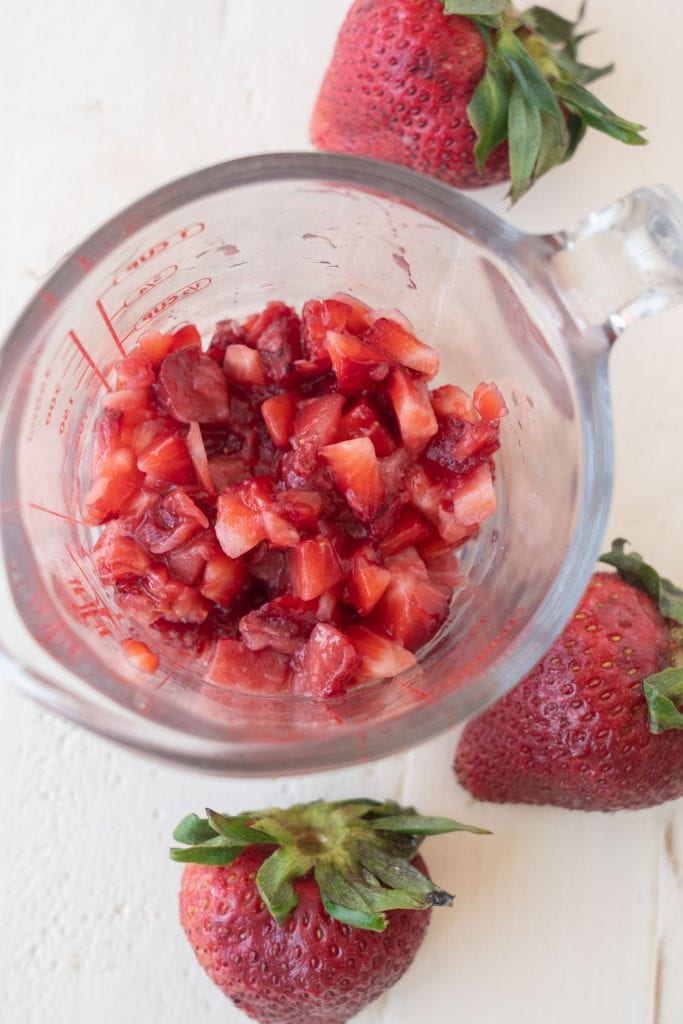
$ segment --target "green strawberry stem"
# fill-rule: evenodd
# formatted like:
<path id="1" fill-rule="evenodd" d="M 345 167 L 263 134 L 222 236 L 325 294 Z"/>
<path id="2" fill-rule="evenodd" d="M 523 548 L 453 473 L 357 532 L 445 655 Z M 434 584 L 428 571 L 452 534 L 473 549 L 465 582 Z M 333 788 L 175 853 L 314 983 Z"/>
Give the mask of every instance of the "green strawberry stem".
<path id="1" fill-rule="evenodd" d="M 215 866 L 228 865 L 253 844 L 277 847 L 263 862 L 255 878 L 260 897 L 278 924 L 283 923 L 299 901 L 292 881 L 313 872 L 326 911 L 331 917 L 357 928 L 383 931 L 387 924 L 386 912 L 395 909 L 421 909 L 450 905 L 454 898 L 410 863 L 425 836 L 460 831 L 489 835 L 487 830 L 465 825 L 448 818 L 418 816 L 412 808 L 402 808 L 391 800 L 383 803 L 363 799 L 327 803 L 319 801 L 283 809 L 273 808 L 230 817 L 207 809 L 205 819 L 191 813 L 180 822 L 172 835 L 186 847 L 170 849 L 171 860 Z"/>
<path id="2" fill-rule="evenodd" d="M 578 46 L 590 33 L 577 33 L 584 11 L 585 3 L 573 23 L 542 6 L 533 6 L 520 13 L 513 8 L 509 0 L 443 0 L 445 14 L 466 16 L 478 25 L 487 47 L 488 54 L 486 68 L 468 106 L 468 117 L 477 135 L 475 156 L 480 174 L 494 149 L 508 139 L 511 185 L 509 195 L 514 203 L 547 171 L 570 158 L 587 128 L 592 127 L 626 144 L 641 145 L 647 141 L 640 133 L 644 127 L 620 117 L 599 101 L 585 86 L 613 70 L 613 64 L 598 68 L 581 63 L 578 59 Z"/>
<path id="3" fill-rule="evenodd" d="M 625 548 L 627 542 L 622 537 L 613 541 L 611 551 L 601 556 L 599 560 L 616 568 L 624 581 L 646 592 L 656 604 L 662 616 L 673 622 L 672 635 L 677 644 L 677 652 L 674 665 L 643 679 L 643 691 L 648 705 L 650 732 L 659 733 L 673 728 L 683 729 L 683 716 L 677 707 L 683 704 L 683 631 L 675 626 L 683 626 L 683 591 L 675 586 L 671 581 L 663 577 L 636 552 L 626 553 Z"/>

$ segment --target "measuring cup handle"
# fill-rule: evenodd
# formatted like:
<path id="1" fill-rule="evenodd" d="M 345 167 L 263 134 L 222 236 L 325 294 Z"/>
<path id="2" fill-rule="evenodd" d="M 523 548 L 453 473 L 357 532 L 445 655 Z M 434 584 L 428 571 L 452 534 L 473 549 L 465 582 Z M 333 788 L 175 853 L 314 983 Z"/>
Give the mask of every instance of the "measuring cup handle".
<path id="1" fill-rule="evenodd" d="M 612 340 L 638 319 L 660 312 L 683 302 L 683 204 L 668 186 L 638 189 L 602 210 L 592 213 L 573 230 L 559 233 L 548 238 L 554 251 L 550 259 L 550 271 L 569 308 L 584 327 L 602 326 Z"/>

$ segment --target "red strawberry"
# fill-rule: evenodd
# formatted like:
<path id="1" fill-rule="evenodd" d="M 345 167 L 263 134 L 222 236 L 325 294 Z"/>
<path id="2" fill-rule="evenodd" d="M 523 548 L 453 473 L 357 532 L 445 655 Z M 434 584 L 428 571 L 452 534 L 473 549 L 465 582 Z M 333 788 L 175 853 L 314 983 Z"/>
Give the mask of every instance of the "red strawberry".
<path id="1" fill-rule="evenodd" d="M 293 659 L 292 693 L 302 696 L 308 696 L 318 700 L 341 696 L 345 693 L 353 679 L 354 672 L 360 660 L 352 644 L 339 629 L 327 623 L 317 623 L 314 628 L 306 644 L 298 651 Z"/>
<path id="2" fill-rule="evenodd" d="M 99 577 L 103 582 L 112 583 L 121 580 L 138 579 L 146 574 L 150 566 L 150 559 L 147 553 L 139 546 L 134 538 L 125 534 L 125 527 L 119 519 L 106 524 L 96 544 L 93 553 L 94 562 Z"/>
<path id="3" fill-rule="evenodd" d="M 348 628 L 346 632 L 347 636 L 360 656 L 361 662 L 357 675 L 358 681 L 368 681 L 393 678 L 416 664 L 415 656 L 398 642 L 390 639 L 381 629 L 359 624 Z"/>
<path id="4" fill-rule="evenodd" d="M 223 364 L 224 372 L 228 378 L 242 385 L 250 385 L 263 386 L 266 382 L 259 352 L 246 345 L 238 344 L 232 344 L 226 350 Z"/>
<path id="5" fill-rule="evenodd" d="M 584 86 L 612 69 L 596 69 L 577 62 L 576 51 L 581 38 L 574 23 L 536 6 L 519 15 L 509 0 L 422 0 L 355 0 L 344 22 L 312 116 L 311 135 L 317 148 L 387 160 L 442 179 L 458 188 L 478 187 L 511 178 L 511 198 L 519 198 L 541 174 L 570 157 L 588 125 L 630 144 L 644 143 L 639 126 L 622 119 L 599 102 Z"/>
<path id="6" fill-rule="evenodd" d="M 261 413 L 267 429 L 272 440 L 276 447 L 280 449 L 288 449 L 289 441 L 294 429 L 294 421 L 296 413 L 296 404 L 297 398 L 296 394 L 291 392 L 267 398 L 261 406 Z"/>
<path id="7" fill-rule="evenodd" d="M 413 370 L 426 380 L 430 380 L 439 372 L 439 355 L 433 348 L 422 343 L 411 333 L 395 320 L 384 317 L 375 319 L 365 338 L 369 345 L 379 351 L 389 362 L 398 364 Z"/>
<path id="8" fill-rule="evenodd" d="M 357 400 L 341 418 L 339 440 L 347 440 L 357 437 L 369 437 L 373 443 L 377 456 L 382 457 L 389 455 L 396 450 L 397 444 L 391 433 L 382 421 L 378 410 L 369 398 Z"/>
<path id="9" fill-rule="evenodd" d="M 250 650 L 257 650 L 271 649 L 283 654 L 293 655 L 303 646 L 317 622 L 317 618 L 313 609 L 314 605 L 299 598 L 286 595 L 265 603 L 242 617 L 239 623 L 240 635 Z"/>
<path id="10" fill-rule="evenodd" d="M 285 655 L 269 649 L 253 651 L 240 641 L 224 638 L 217 641 L 213 657 L 205 678 L 211 683 L 246 693 L 277 694 L 286 689 L 290 673 L 289 658 Z"/>
<path id="11" fill-rule="evenodd" d="M 299 445 L 310 445 L 315 448 L 331 443 L 336 439 L 341 418 L 341 414 L 345 401 L 344 396 L 338 393 L 333 393 L 309 399 L 302 404 L 294 419 L 294 433 Z"/>
<path id="12" fill-rule="evenodd" d="M 163 434 L 158 437 L 145 449 L 138 455 L 137 464 L 138 469 L 154 480 L 168 484 L 174 484 L 181 485 L 194 483 L 195 473 L 188 446 L 185 440 L 174 434 Z"/>
<path id="13" fill-rule="evenodd" d="M 193 346 L 170 352 L 160 365 L 158 374 L 157 399 L 168 414 L 181 422 L 188 423 L 195 421 L 202 423 L 224 422 L 229 416 L 226 379 L 223 372 L 212 359 Z"/>
<path id="14" fill-rule="evenodd" d="M 387 389 L 396 417 L 404 445 L 413 455 L 419 454 L 438 430 L 438 424 L 430 401 L 428 389 L 424 383 L 416 379 L 407 371 L 398 367 L 392 373 Z"/>
<path id="15" fill-rule="evenodd" d="M 375 349 L 351 334 L 329 331 L 327 335 L 327 349 L 338 384 L 339 390 L 344 394 L 354 395 L 373 386 L 388 375 L 390 361 Z"/>
<path id="16" fill-rule="evenodd" d="M 372 620 L 380 625 L 386 633 L 409 650 L 417 650 L 433 636 L 446 617 L 452 592 L 450 588 L 437 585 L 431 582 L 424 564 L 414 548 L 407 548 L 398 555 L 387 559 L 385 564 L 392 578 L 381 599 L 373 611 Z"/>
<path id="17" fill-rule="evenodd" d="M 202 596 L 222 607 L 228 607 L 243 587 L 246 576 L 244 562 L 238 559 L 233 559 L 221 553 L 216 553 L 207 561 L 202 579 L 198 589 Z"/>
<path id="18" fill-rule="evenodd" d="M 144 642 L 131 638 L 121 641 L 121 648 L 126 656 L 139 670 L 148 674 L 153 674 L 157 671 L 160 661 L 159 656 L 151 650 Z"/>
<path id="19" fill-rule="evenodd" d="M 229 488 L 219 495 L 217 505 L 216 536 L 225 554 L 232 558 L 238 558 L 266 538 L 266 531 L 261 513 L 249 507 L 245 504 L 236 488 Z"/>
<path id="20" fill-rule="evenodd" d="M 189 814 L 174 830 L 174 840 L 187 845 L 170 850 L 172 860 L 187 863 L 181 882 L 179 918 L 199 962 L 214 983 L 248 1016 L 265 1024 L 344 1024 L 399 979 L 412 961 L 425 936 L 432 906 L 451 906 L 452 897 L 432 883 L 417 849 L 424 836 L 456 831 L 485 832 L 444 818 L 423 818 L 391 801 L 358 800 L 314 803 L 229 817 L 207 810 L 207 819 Z"/>
<path id="21" fill-rule="evenodd" d="M 326 446 L 320 449 L 320 453 L 329 465 L 336 487 L 343 496 L 352 510 L 364 521 L 370 521 L 376 516 L 386 499 L 386 493 L 374 445 L 368 437 L 362 437 Z"/>
<path id="22" fill-rule="evenodd" d="M 459 780 L 476 798 L 500 802 L 548 803 L 575 809 L 603 811 L 651 806 L 683 795 L 683 733 L 675 731 L 683 728 L 683 654 L 680 628 L 683 623 L 683 592 L 661 577 L 635 553 L 627 554 L 621 539 L 600 560 L 616 567 L 620 574 L 595 573 L 572 619 L 532 672 L 514 690 L 465 727 L 458 747 L 455 767 Z"/>
<path id="23" fill-rule="evenodd" d="M 295 596 L 307 601 L 315 599 L 335 585 L 343 578 L 342 569 L 330 541 L 324 535 L 315 538 L 304 540 L 291 549 L 289 554 L 292 592 Z"/>
<path id="24" fill-rule="evenodd" d="M 351 561 L 351 568 L 347 576 L 348 601 L 355 607 L 362 616 L 368 616 L 382 596 L 391 580 L 391 573 L 381 565 L 378 552 L 370 544 L 361 546 L 353 555 Z"/>

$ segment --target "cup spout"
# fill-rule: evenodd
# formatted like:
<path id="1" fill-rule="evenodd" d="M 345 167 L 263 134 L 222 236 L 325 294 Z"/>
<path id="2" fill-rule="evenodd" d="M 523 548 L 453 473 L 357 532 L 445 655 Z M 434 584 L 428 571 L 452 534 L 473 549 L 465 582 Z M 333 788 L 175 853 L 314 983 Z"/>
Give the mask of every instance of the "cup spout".
<path id="1" fill-rule="evenodd" d="M 550 273 L 566 304 L 584 328 L 602 327 L 612 340 L 637 320 L 683 303 L 683 204 L 670 188 L 663 186 L 638 189 L 602 210 L 592 213 L 574 229 L 551 236 Z"/>

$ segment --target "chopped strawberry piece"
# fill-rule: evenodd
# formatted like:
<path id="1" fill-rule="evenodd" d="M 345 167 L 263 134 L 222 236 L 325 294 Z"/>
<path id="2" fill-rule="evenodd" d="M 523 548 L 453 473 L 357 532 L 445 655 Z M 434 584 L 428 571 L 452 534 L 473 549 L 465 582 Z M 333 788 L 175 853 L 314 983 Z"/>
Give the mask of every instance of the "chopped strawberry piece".
<path id="1" fill-rule="evenodd" d="M 266 533 L 261 513 L 250 508 L 246 505 L 235 488 L 229 488 L 219 495 L 217 505 L 216 535 L 220 545 L 225 554 L 232 558 L 238 558 L 266 538 Z"/>
<path id="2" fill-rule="evenodd" d="M 351 561 L 351 567 L 346 579 L 348 600 L 357 610 L 361 616 L 368 616 L 382 596 L 391 580 L 391 573 L 381 565 L 378 553 L 371 545 L 364 545 L 353 554 Z"/>
<path id="3" fill-rule="evenodd" d="M 338 384 L 338 388 L 343 394 L 352 395 L 371 387 L 388 376 L 391 362 L 375 349 L 351 334 L 329 331 L 327 337 L 327 349 Z"/>
<path id="4" fill-rule="evenodd" d="M 130 430 L 130 446 L 137 456 L 152 446 L 154 441 L 175 433 L 175 426 L 171 421 L 164 418 L 153 418 L 143 420 Z"/>
<path id="5" fill-rule="evenodd" d="M 206 354 L 222 367 L 227 347 L 233 343 L 245 344 L 247 340 L 246 329 L 235 320 L 224 320 L 217 323 Z"/>
<path id="6" fill-rule="evenodd" d="M 293 655 L 306 641 L 317 622 L 314 606 L 298 598 L 285 595 L 274 599 L 242 617 L 239 624 L 240 633 L 247 646 L 253 650 L 272 649 L 284 654 Z"/>
<path id="7" fill-rule="evenodd" d="M 264 585 L 271 597 L 282 595 L 290 587 L 289 576 L 289 562 L 287 553 L 283 550 L 275 549 L 263 542 L 245 556 L 245 562 L 249 575 Z"/>
<path id="8" fill-rule="evenodd" d="M 431 380 L 439 371 L 439 356 L 435 350 L 419 341 L 412 334 L 394 320 L 381 318 L 375 320 L 366 336 L 367 343 L 381 354 L 388 362 L 401 365 L 415 371 L 425 380 Z"/>
<path id="9" fill-rule="evenodd" d="M 170 353 L 173 343 L 173 336 L 168 334 L 163 334 L 157 331 L 149 331 L 141 336 L 138 343 L 140 348 L 155 367 Z"/>
<path id="10" fill-rule="evenodd" d="M 173 622 L 201 623 L 206 618 L 211 606 L 194 588 L 172 578 L 164 566 L 153 566 L 142 580 L 143 591 L 148 595 L 156 612 L 156 617 L 162 617 Z"/>
<path id="11" fill-rule="evenodd" d="M 403 443 L 410 453 L 414 455 L 419 454 L 438 430 L 438 424 L 430 402 L 428 389 L 424 383 L 415 379 L 409 372 L 400 367 L 393 371 L 387 386 L 387 390 L 395 413 Z"/>
<path id="12" fill-rule="evenodd" d="M 232 689 L 249 693 L 276 694 L 286 689 L 290 673 L 288 657 L 272 650 L 252 651 L 242 642 L 230 639 L 218 639 L 214 654 L 205 677 L 209 682 Z"/>
<path id="13" fill-rule="evenodd" d="M 294 433 L 299 445 L 309 445 L 315 448 L 330 444 L 336 439 L 341 418 L 341 414 L 345 401 L 344 396 L 338 393 L 334 393 L 315 398 L 309 399 L 302 403 L 296 415 L 294 422 Z"/>
<path id="14" fill-rule="evenodd" d="M 142 550 L 133 537 L 121 532 L 127 528 L 120 519 L 107 523 L 94 548 L 93 555 L 95 567 L 99 577 L 104 583 L 109 583 L 140 578 L 145 575 L 150 566 L 150 559 L 146 552 Z"/>
<path id="15" fill-rule="evenodd" d="M 194 469 L 186 441 L 177 435 L 164 435 L 156 439 L 137 456 L 137 468 L 149 477 L 168 485 L 187 485 L 195 482 L 195 474 Z"/>
<path id="16" fill-rule="evenodd" d="M 273 506 L 276 512 L 286 518 L 299 529 L 316 530 L 318 525 L 322 509 L 322 499 L 319 493 L 302 489 L 290 489 L 275 492 Z"/>
<path id="17" fill-rule="evenodd" d="M 220 549 L 213 530 L 205 529 L 192 535 L 190 539 L 183 544 L 168 551 L 165 560 L 170 571 L 175 578 L 190 586 L 198 586 L 203 579 L 207 563 L 211 558 L 220 553 Z"/>
<path id="18" fill-rule="evenodd" d="M 346 634 L 360 658 L 360 665 L 356 674 L 357 681 L 362 682 L 392 678 L 417 664 L 415 656 L 399 643 L 389 638 L 378 629 L 362 625 L 353 625 L 347 629 Z"/>
<path id="19" fill-rule="evenodd" d="M 155 653 L 142 641 L 130 638 L 121 641 L 121 647 L 127 658 L 135 664 L 138 669 L 148 674 L 153 674 L 157 671 L 160 661 L 159 656 Z"/>
<path id="20" fill-rule="evenodd" d="M 201 337 L 195 325 L 191 324 L 185 324 L 173 333 L 172 338 L 171 351 L 174 352 L 190 347 L 201 348 Z"/>
<path id="21" fill-rule="evenodd" d="M 372 618 L 390 636 L 410 650 L 417 650 L 433 636 L 446 618 L 451 594 L 450 588 L 435 585 L 430 580 L 425 566 L 414 548 L 408 548 L 399 555 L 387 559 L 386 566 L 392 577 L 391 581 L 374 610 Z"/>
<path id="22" fill-rule="evenodd" d="M 274 497 L 275 479 L 270 476 L 252 476 L 237 487 L 237 492 L 248 507 L 259 512 L 270 511 L 273 505 Z"/>
<path id="23" fill-rule="evenodd" d="M 141 545 L 153 554 L 164 554 L 181 546 L 191 537 L 210 526 L 207 517 L 184 491 L 177 489 L 164 497 L 157 507 L 146 512 L 136 531 L 136 538 Z"/>
<path id="24" fill-rule="evenodd" d="M 221 553 L 216 553 L 207 561 L 202 580 L 198 591 L 208 600 L 223 607 L 228 607 L 243 588 L 246 578 L 246 569 L 243 561 L 231 558 Z"/>
<path id="25" fill-rule="evenodd" d="M 303 488 L 310 489 L 316 485 L 319 472 L 324 463 L 316 450 L 308 446 L 296 450 L 287 452 L 283 455 L 281 463 L 281 477 L 284 484 L 290 489 Z"/>
<path id="26" fill-rule="evenodd" d="M 200 423 L 212 423 L 226 421 L 229 416 L 228 395 L 225 375 L 215 362 L 194 346 L 170 353 L 161 363 L 158 374 L 157 399 L 165 410 L 178 421 L 185 423 L 196 421 Z"/>
<path id="27" fill-rule="evenodd" d="M 432 392 L 431 397 L 432 406 L 437 416 L 452 416 L 469 423 L 475 423 L 479 418 L 472 399 L 462 388 L 452 385 L 445 385 Z"/>
<path id="28" fill-rule="evenodd" d="M 418 552 L 425 565 L 431 582 L 435 584 L 452 588 L 460 585 L 462 581 L 457 554 L 452 545 L 442 539 L 440 535 L 436 534 L 417 546 Z"/>
<path id="29" fill-rule="evenodd" d="M 372 313 L 371 307 L 347 293 L 338 292 L 332 295 L 329 301 L 339 302 L 349 307 L 351 311 L 345 328 L 352 333 L 359 334 L 366 330 L 368 323 L 367 315 Z"/>
<path id="30" fill-rule="evenodd" d="M 116 370 L 117 390 L 126 389 L 144 389 L 155 382 L 155 374 L 151 360 L 142 349 L 136 347 L 125 357 L 117 363 Z"/>
<path id="31" fill-rule="evenodd" d="M 249 467 L 246 459 L 237 455 L 227 455 L 219 454 L 212 456 L 209 460 L 209 470 L 215 490 L 219 492 L 244 480 L 248 473 Z"/>
<path id="32" fill-rule="evenodd" d="M 341 420 L 339 435 L 339 440 L 347 440 L 358 437 L 369 437 L 373 444 L 378 457 L 384 457 L 389 455 L 397 449 L 397 443 L 388 428 L 381 420 L 379 412 L 369 399 L 360 399 L 345 413 Z"/>
<path id="33" fill-rule="evenodd" d="M 292 692 L 298 695 L 310 697 L 315 700 L 327 699 L 343 695 L 353 679 L 354 673 L 360 663 L 360 658 L 351 642 L 336 628 L 326 623 L 319 623 L 314 628 L 307 643 L 295 654 L 293 661 Z"/>
<path id="34" fill-rule="evenodd" d="M 352 510 L 364 521 L 369 521 L 379 512 L 386 499 L 386 492 L 374 446 L 370 438 L 357 438 L 351 440 L 328 445 L 320 449 L 320 453 L 329 465 L 336 487 L 343 496 Z"/>
<path id="35" fill-rule="evenodd" d="M 294 421 L 296 413 L 296 405 L 297 397 L 296 393 L 289 392 L 266 399 L 261 406 L 261 413 L 268 432 L 275 446 L 280 449 L 285 449 L 289 447 L 290 439 L 294 431 Z"/>
<path id="36" fill-rule="evenodd" d="M 438 419 L 439 429 L 426 448 L 423 457 L 424 462 L 431 472 L 440 477 L 452 479 L 469 474 L 481 462 L 489 459 L 499 446 L 498 431 L 498 424 L 481 421 L 472 424 L 451 416 L 443 416 Z"/>
<path id="37" fill-rule="evenodd" d="M 134 454 L 129 448 L 119 448 L 98 461 L 96 478 L 85 500 L 85 522 L 90 525 L 102 523 L 111 516 L 119 512 L 131 496 L 139 490 L 145 477 L 137 468 Z"/>
<path id="38" fill-rule="evenodd" d="M 131 446 L 133 433 L 136 427 L 142 423 L 148 421 L 153 414 L 149 407 L 148 389 L 124 389 L 107 394 L 102 400 L 102 406 L 120 415 L 120 445 Z"/>
<path id="39" fill-rule="evenodd" d="M 302 309 L 302 344 L 308 360 L 329 367 L 330 361 L 326 345 L 326 337 L 329 330 L 340 332 L 346 330 L 350 318 L 353 314 L 353 309 L 347 302 L 343 302 L 336 299 L 329 299 L 324 301 L 312 300 L 305 303 Z"/>
<path id="40" fill-rule="evenodd" d="M 186 439 L 187 446 L 199 483 L 207 495 L 214 495 L 215 491 L 205 447 L 199 423 L 195 421 L 190 424 Z"/>
<path id="41" fill-rule="evenodd" d="M 247 330 L 247 339 L 249 343 L 255 343 L 260 355 L 264 373 L 268 381 L 283 387 L 288 387 L 296 383 L 297 377 L 294 361 L 303 357 L 300 337 L 301 325 L 298 317 L 292 310 L 280 303 L 270 303 L 265 310 Z"/>
<path id="42" fill-rule="evenodd" d="M 300 540 L 300 535 L 296 528 L 284 518 L 280 515 L 271 511 L 263 511 L 262 518 L 268 542 L 275 548 L 290 548 L 295 546 Z"/>
<path id="43" fill-rule="evenodd" d="M 418 466 L 412 466 L 406 477 L 406 484 L 413 505 L 419 509 L 426 518 L 436 526 L 442 538 L 451 544 L 456 544 L 469 537 L 482 521 L 495 511 L 496 503 L 490 467 L 486 462 L 468 476 L 461 478 L 450 484 L 431 480 L 425 470 Z"/>
<path id="44" fill-rule="evenodd" d="M 499 448 L 499 428 L 498 421 L 489 421 L 482 420 L 474 424 L 465 424 L 465 429 L 454 445 L 453 454 L 456 464 L 460 466 L 460 471 L 455 475 L 463 475 L 462 467 L 474 468 L 471 463 L 475 455 L 478 463 L 489 458 Z"/>
<path id="45" fill-rule="evenodd" d="M 389 456 L 380 460 L 380 470 L 388 497 L 400 495 L 405 489 L 405 479 L 407 470 L 414 463 L 409 453 L 405 448 L 400 447 Z"/>
<path id="46" fill-rule="evenodd" d="M 365 315 L 365 321 L 368 326 L 372 326 L 377 321 L 381 319 L 385 319 L 398 324 L 409 334 L 414 335 L 415 331 L 414 327 L 405 315 L 396 309 L 370 309 Z"/>
<path id="47" fill-rule="evenodd" d="M 380 545 L 380 550 L 385 557 L 393 555 L 408 547 L 416 545 L 430 536 L 433 532 L 433 526 L 412 506 L 406 505 L 400 511 L 389 534 L 383 539 Z"/>
<path id="48" fill-rule="evenodd" d="M 293 309 L 281 301 L 274 301 L 268 303 L 263 311 L 247 318 L 244 325 L 246 332 L 247 343 L 256 345 L 264 332 L 274 324 L 287 324 L 296 335 L 300 335 L 300 322 L 299 318 Z"/>
<path id="49" fill-rule="evenodd" d="M 453 488 L 452 494 L 454 518 L 460 523 L 468 527 L 476 527 L 496 511 L 496 500 L 490 464 L 485 463 L 468 476 L 459 480 Z"/>
<path id="50" fill-rule="evenodd" d="M 329 540 L 321 535 L 315 538 L 300 541 L 290 552 L 289 557 L 292 591 L 295 596 L 305 600 L 313 600 L 332 587 L 342 579 L 343 573 L 337 557 Z"/>
<path id="51" fill-rule="evenodd" d="M 252 385 L 263 386 L 266 381 L 259 352 L 248 346 L 240 344 L 233 344 L 226 349 L 223 366 L 225 374 L 228 378 L 244 386 Z"/>

